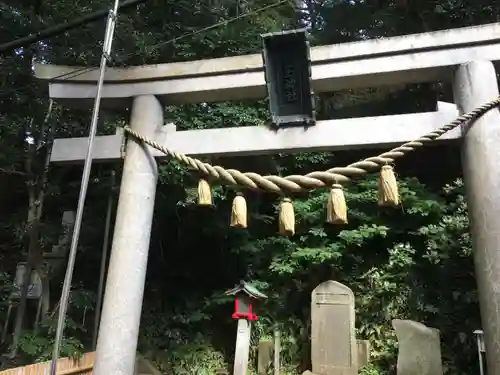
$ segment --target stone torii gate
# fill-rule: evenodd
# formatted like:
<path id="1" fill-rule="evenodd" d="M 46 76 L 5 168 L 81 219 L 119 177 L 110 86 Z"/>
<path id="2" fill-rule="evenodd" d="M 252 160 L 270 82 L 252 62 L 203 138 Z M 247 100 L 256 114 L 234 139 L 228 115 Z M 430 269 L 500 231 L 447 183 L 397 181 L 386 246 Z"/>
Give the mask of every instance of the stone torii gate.
<path id="1" fill-rule="evenodd" d="M 177 131 L 173 125 L 163 126 L 163 101 L 170 103 L 193 103 L 266 97 L 266 88 L 261 55 L 253 55 L 125 68 L 109 68 L 106 73 L 101 105 L 105 108 L 131 108 L 130 128 L 174 150 L 191 156 L 212 155 L 222 156 L 268 154 L 279 152 L 334 150 L 367 147 L 386 147 L 412 140 L 454 119 L 458 112 L 467 112 L 499 95 L 493 61 L 500 61 L 500 23 L 480 26 L 383 39 L 316 47 L 311 50 L 313 90 L 317 93 L 344 89 L 408 83 L 443 81 L 453 83 L 455 104 L 438 103 L 436 112 L 337 120 L 319 121 L 314 127 L 272 130 L 264 127 L 252 127 L 183 131 Z M 133 373 L 143 296 L 157 178 L 156 158 L 164 155 L 131 139 L 127 145 L 94 371 L 96 375 L 129 375 Z M 463 164 L 472 230 L 476 273 L 484 333 L 489 375 L 500 375 L 500 170 L 500 115 L 495 109 L 477 120 L 471 129 L 457 129 L 441 137 L 446 141 L 463 141 Z M 46 65 L 37 65 L 36 77 L 49 81 L 50 98 L 69 106 L 91 106 L 96 94 L 97 70 L 70 78 L 77 68 Z M 52 163 L 82 163 L 85 157 L 88 138 L 56 139 L 52 153 Z M 94 162 L 119 161 L 122 136 L 118 131 L 116 135 L 96 137 L 93 155 Z M 58 81 L 55 77 L 69 72 L 69 77 Z"/>

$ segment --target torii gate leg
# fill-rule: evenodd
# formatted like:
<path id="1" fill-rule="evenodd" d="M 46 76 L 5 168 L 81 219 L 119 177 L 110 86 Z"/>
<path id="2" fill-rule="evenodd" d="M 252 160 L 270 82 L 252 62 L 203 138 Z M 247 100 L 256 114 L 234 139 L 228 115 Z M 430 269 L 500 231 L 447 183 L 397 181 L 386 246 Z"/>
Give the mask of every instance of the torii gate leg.
<path id="1" fill-rule="evenodd" d="M 462 161 L 472 236 L 476 276 L 484 335 L 486 356 L 489 375 L 500 375 L 500 114 L 498 108 L 488 112 L 473 124 L 464 134 Z M 454 82 L 454 91 L 455 101 L 461 112 L 467 112 L 484 103 L 497 97 L 499 93 L 494 66 L 490 61 L 477 61 L 460 66 L 455 73 Z"/>
<path id="2" fill-rule="evenodd" d="M 144 290 L 157 181 L 157 164 L 147 149 L 130 137 L 127 145 L 112 246 L 106 285 L 93 374 L 98 375 L 134 375 L 137 344 Z M 163 126 L 163 109 L 157 98 L 151 94 L 134 98 L 132 106 L 130 126 L 135 130 L 153 139 L 155 132 Z"/>

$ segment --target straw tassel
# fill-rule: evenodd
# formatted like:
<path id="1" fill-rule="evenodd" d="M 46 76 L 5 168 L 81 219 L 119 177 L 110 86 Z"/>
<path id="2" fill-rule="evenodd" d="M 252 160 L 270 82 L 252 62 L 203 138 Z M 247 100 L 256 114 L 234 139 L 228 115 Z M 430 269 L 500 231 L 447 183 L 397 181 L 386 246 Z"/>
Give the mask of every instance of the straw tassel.
<path id="1" fill-rule="evenodd" d="M 200 179 L 198 183 L 198 205 L 205 206 L 212 206 L 212 195 L 211 188 L 208 182 L 204 179 Z"/>
<path id="2" fill-rule="evenodd" d="M 380 174 L 378 194 L 378 206 L 395 206 L 399 205 L 400 201 L 399 192 L 397 183 L 393 167 L 389 165 L 384 165 L 381 169 Z"/>
<path id="3" fill-rule="evenodd" d="M 284 236 L 293 236 L 295 233 L 295 219 L 294 210 L 292 202 L 290 198 L 284 198 L 280 205 L 279 212 L 279 233 Z"/>
<path id="4" fill-rule="evenodd" d="M 242 228 L 247 228 L 247 207 L 245 199 L 241 193 L 237 193 L 237 194 L 233 201 L 232 206 L 231 222 L 230 225 L 231 227 Z"/>
<path id="5" fill-rule="evenodd" d="M 327 217 L 326 222 L 333 224 L 348 224 L 347 215 L 347 208 L 344 194 L 342 185 L 338 184 L 334 184 L 331 189 L 329 194 L 327 208 Z"/>

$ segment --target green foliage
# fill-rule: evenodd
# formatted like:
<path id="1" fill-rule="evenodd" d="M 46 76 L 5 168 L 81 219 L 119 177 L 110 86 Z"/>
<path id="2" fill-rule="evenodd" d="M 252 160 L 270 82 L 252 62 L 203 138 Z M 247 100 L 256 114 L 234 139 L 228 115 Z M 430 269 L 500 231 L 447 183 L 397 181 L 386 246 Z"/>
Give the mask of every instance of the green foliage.
<path id="1" fill-rule="evenodd" d="M 8 302 L 8 296 L 12 293 L 13 289 L 13 285 L 10 278 L 10 275 L 7 274 L 3 272 L 0 272 L 0 307 L 3 311 L 3 308 L 7 306 Z"/>
<path id="2" fill-rule="evenodd" d="M 376 207 L 377 176 L 372 176 L 348 187 L 347 194 L 350 223 L 342 228 L 324 224 L 327 195 L 324 191 L 313 192 L 303 199 L 294 199 L 297 221 L 297 233 L 292 239 L 276 235 L 276 214 L 263 221 L 255 219 L 247 232 L 237 233 L 221 228 L 219 223 L 227 220 L 228 211 L 216 210 L 211 213 L 211 219 L 201 224 L 205 233 L 218 233 L 223 229 L 228 247 L 220 265 L 215 267 L 214 271 L 222 267 L 237 280 L 244 277 L 270 297 L 260 309 L 261 318 L 254 328 L 254 350 L 259 337 L 271 337 L 274 323 L 281 322 L 283 345 L 282 360 L 287 368 L 296 368 L 307 359 L 309 296 L 313 288 L 324 280 L 333 279 L 343 282 L 355 291 L 357 318 L 357 338 L 371 340 L 373 364 L 363 371 L 368 374 L 388 372 L 395 364 L 397 342 L 391 326 L 391 319 L 413 319 L 441 329 L 443 339 L 443 355 L 449 368 L 455 373 L 463 373 L 474 366 L 475 354 L 470 332 L 478 326 L 479 320 L 474 281 L 467 213 L 460 180 L 446 187 L 442 193 L 434 193 L 413 178 L 401 179 L 400 186 L 403 202 L 402 209 L 381 210 Z M 213 329 L 214 318 L 218 317 L 217 327 L 235 327 L 230 319 L 229 300 L 216 297 L 224 289 L 220 289 L 203 305 L 195 304 L 182 322 L 190 327 L 175 327 L 183 332 L 197 327 L 216 336 L 221 328 Z M 150 315 L 145 316 L 145 326 L 157 331 L 158 323 L 155 312 L 151 317 L 151 327 L 147 323 Z M 205 268 L 204 278 L 224 279 Z M 192 249 L 190 265 L 195 264 L 200 252 Z M 168 322 L 161 332 L 175 332 Z M 238 260 L 238 269 L 231 269 L 233 256 Z M 185 210 L 177 213 L 182 217 L 189 214 L 190 208 L 185 206 Z M 456 327 L 461 327 L 462 339 L 456 338 Z M 453 274 L 458 272 L 463 274 L 459 284 Z M 219 289 L 231 286 L 226 282 L 219 282 Z M 259 200 L 249 199 L 250 209 Z M 183 304 L 182 315 L 189 306 Z M 188 273 L 183 280 L 189 280 L 192 276 Z M 183 341 L 190 342 L 189 336 L 184 336 Z M 217 257 L 212 257 L 212 263 L 217 264 Z M 231 350 L 230 343 L 223 352 Z M 177 231 L 187 231 L 181 227 L 177 227 Z"/>
<path id="3" fill-rule="evenodd" d="M 60 348 L 60 356 L 78 358 L 81 354 L 85 352 L 85 336 L 89 334 L 85 324 L 87 313 L 90 317 L 94 304 L 94 296 L 86 290 L 74 290 L 71 294 L 68 316 L 65 322 L 66 330 Z M 41 323 L 35 332 L 26 330 L 22 334 L 20 342 L 20 349 L 26 363 L 47 361 L 51 359 L 53 349 L 57 320 L 57 314 L 53 314 L 43 321 Z"/>
<path id="4" fill-rule="evenodd" d="M 22 336 L 20 344 L 20 348 L 24 355 L 28 357 L 27 363 L 34 362 L 41 362 L 50 360 L 52 357 L 52 351 L 54 343 L 54 339 L 51 337 L 44 337 L 38 334 L 27 333 Z M 77 338 L 67 338 L 62 344 L 60 353 L 61 357 L 72 357 L 79 358 L 78 354 L 83 352 L 83 345 Z"/>
<path id="5" fill-rule="evenodd" d="M 294 309 L 297 300 L 307 303 L 311 290 L 320 282 L 327 279 L 337 280 L 351 287 L 356 295 L 357 329 L 358 337 L 370 340 L 374 363 L 384 367 L 395 360 L 397 343 L 390 323 L 392 319 L 414 319 L 441 328 L 443 337 L 452 336 L 454 331 L 445 331 L 466 321 L 468 330 L 462 327 L 462 332 L 471 332 L 478 323 L 476 299 L 467 300 L 469 316 L 456 312 L 455 300 L 464 293 L 470 296 L 474 288 L 470 255 L 470 239 L 464 199 L 460 192 L 462 185 L 460 181 L 446 187 L 444 196 L 437 196 L 413 179 L 406 179 L 401 182 L 403 208 L 384 212 L 376 209 L 376 178 L 369 178 L 349 187 L 347 195 L 350 223 L 344 228 L 333 228 L 323 224 L 327 192 L 314 192 L 306 199 L 294 202 L 298 220 L 297 235 L 292 239 L 268 236 L 253 242 L 254 250 L 248 264 L 252 265 L 261 262 L 262 253 L 267 255 L 268 267 L 250 267 L 248 272 L 261 282 L 264 292 L 274 296 L 268 303 L 269 314 L 280 316 L 283 322 L 293 318 L 303 324 L 308 320 L 308 311 L 303 305 Z M 431 287 L 435 275 L 442 275 L 443 269 L 457 268 L 469 269 L 466 289 L 463 284 L 458 288 L 452 275 L 447 281 L 443 277 L 439 283 L 446 291 Z M 443 351 L 447 358 L 457 350 L 464 351 L 463 343 L 443 341 Z M 246 252 L 244 245 L 234 250 L 239 253 Z M 461 363 L 464 356 L 453 358 Z M 443 317 L 443 309 L 448 311 Z M 453 361 L 449 366 L 457 366 Z"/>
<path id="6" fill-rule="evenodd" d="M 173 348 L 172 353 L 167 360 L 168 365 L 166 366 L 165 371 L 176 374 L 183 375 L 210 375 L 215 374 L 219 371 L 227 368 L 227 364 L 224 353 L 219 352 L 209 344 L 203 343 L 197 344 L 196 342 L 184 345 L 178 348 Z"/>
<path id="7" fill-rule="evenodd" d="M 382 371 L 376 366 L 372 364 L 369 364 L 361 369 L 359 373 L 361 375 L 385 375 L 386 371 Z"/>

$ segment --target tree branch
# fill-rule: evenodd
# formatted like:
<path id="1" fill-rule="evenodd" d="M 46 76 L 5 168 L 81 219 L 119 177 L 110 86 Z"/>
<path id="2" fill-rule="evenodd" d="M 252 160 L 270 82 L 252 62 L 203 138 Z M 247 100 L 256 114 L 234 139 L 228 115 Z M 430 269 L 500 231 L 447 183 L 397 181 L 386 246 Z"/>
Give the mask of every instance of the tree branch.
<path id="1" fill-rule="evenodd" d="M 0 168 L 0 173 L 8 174 L 12 175 L 27 176 L 27 174 L 25 172 L 9 169 Z"/>

